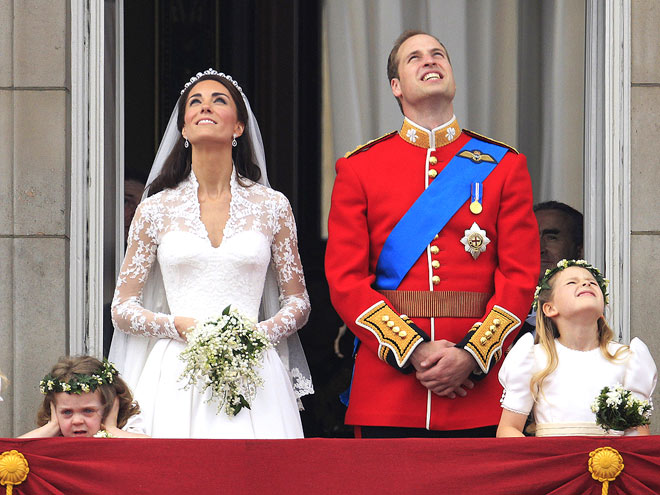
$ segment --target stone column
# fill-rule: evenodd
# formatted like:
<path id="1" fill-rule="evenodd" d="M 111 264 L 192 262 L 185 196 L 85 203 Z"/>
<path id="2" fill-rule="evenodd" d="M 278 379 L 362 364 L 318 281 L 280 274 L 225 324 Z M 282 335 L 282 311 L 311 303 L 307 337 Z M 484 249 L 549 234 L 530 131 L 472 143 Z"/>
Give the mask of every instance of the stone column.
<path id="1" fill-rule="evenodd" d="M 2 392 L 5 401 L 0 403 L 0 436 L 16 436 L 34 427 L 37 408 L 41 400 L 38 382 L 59 357 L 67 353 L 68 262 L 69 240 L 70 93 L 69 70 L 70 41 L 69 30 L 69 3 L 65 0 L 0 0 L 0 368 L 9 378 L 10 386 Z"/>
<path id="2" fill-rule="evenodd" d="M 660 366 L 660 164 L 658 143 L 660 143 L 660 47 L 660 32 L 657 27 L 660 22 L 660 3 L 655 0 L 633 0 L 631 6 L 631 155 L 631 337 L 638 336 L 648 345 L 654 357 L 656 364 Z M 652 421 L 652 433 L 660 435 L 660 390 L 656 388 L 653 398 L 656 409 Z"/>

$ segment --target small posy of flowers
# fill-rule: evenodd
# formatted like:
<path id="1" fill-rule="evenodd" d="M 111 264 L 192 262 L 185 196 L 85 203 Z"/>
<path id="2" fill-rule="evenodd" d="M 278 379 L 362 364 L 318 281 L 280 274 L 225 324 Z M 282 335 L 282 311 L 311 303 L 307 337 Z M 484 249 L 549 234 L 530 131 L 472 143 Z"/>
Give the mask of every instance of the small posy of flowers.
<path id="1" fill-rule="evenodd" d="M 212 394 L 208 402 L 216 400 L 218 404 L 218 413 L 224 410 L 229 417 L 238 414 L 243 407 L 250 408 L 250 403 L 256 395 L 257 389 L 264 384 L 257 369 L 262 365 L 263 352 L 271 345 L 267 337 L 257 330 L 255 322 L 245 317 L 228 306 L 219 317 L 210 318 L 200 323 L 187 335 L 188 345 L 181 353 L 180 357 L 186 365 L 180 379 L 186 380 L 185 390 L 197 384 L 203 394 L 209 388 Z"/>
<path id="2" fill-rule="evenodd" d="M 623 388 L 619 383 L 613 387 L 604 387 L 591 405 L 591 410 L 596 414 L 596 423 L 607 431 L 612 430 L 618 430 L 622 431 L 631 428 L 650 424 L 650 418 L 653 408 L 651 403 L 646 400 L 641 400 L 633 396 L 632 392 Z"/>
<path id="3" fill-rule="evenodd" d="M 106 430 L 102 429 L 93 435 L 94 438 L 113 438 L 114 436 L 109 432 Z"/>

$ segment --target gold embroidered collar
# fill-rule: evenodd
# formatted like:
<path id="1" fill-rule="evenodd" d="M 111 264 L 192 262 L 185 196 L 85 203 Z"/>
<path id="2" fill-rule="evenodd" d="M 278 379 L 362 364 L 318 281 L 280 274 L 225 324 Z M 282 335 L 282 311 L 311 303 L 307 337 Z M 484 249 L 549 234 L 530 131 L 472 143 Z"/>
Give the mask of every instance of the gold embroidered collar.
<path id="1" fill-rule="evenodd" d="M 438 148 L 446 145 L 456 140 L 460 134 L 461 130 L 454 115 L 450 121 L 434 129 L 430 130 L 416 124 L 407 118 L 404 118 L 403 124 L 399 133 L 400 137 L 409 143 L 422 148 Z"/>

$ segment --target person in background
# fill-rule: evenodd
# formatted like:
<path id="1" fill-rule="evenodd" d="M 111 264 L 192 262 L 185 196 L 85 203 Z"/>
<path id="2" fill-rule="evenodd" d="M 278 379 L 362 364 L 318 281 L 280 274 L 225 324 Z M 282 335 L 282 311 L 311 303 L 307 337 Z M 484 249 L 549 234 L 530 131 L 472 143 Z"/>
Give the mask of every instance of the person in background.
<path id="1" fill-rule="evenodd" d="M 536 204 L 533 209 L 538 223 L 540 242 L 541 265 L 540 278 L 544 276 L 546 270 L 554 268 L 561 259 L 581 259 L 583 255 L 583 214 L 566 204 L 556 201 L 549 201 Z"/>
<path id="2" fill-rule="evenodd" d="M 556 201 L 549 201 L 536 204 L 533 208 L 537 221 L 540 240 L 540 266 L 539 281 L 543 278 L 547 270 L 555 268 L 560 260 L 567 259 L 581 259 L 583 255 L 583 214 L 566 204 Z M 536 324 L 536 311 L 531 309 L 518 334 L 515 339 L 514 343 L 527 333 L 534 335 Z"/>

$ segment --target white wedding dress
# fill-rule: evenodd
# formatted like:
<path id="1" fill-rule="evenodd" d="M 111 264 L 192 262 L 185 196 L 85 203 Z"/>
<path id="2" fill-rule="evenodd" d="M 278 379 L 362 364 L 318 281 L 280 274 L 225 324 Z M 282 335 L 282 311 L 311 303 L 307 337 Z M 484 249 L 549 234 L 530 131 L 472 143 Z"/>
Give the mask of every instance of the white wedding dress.
<path id="1" fill-rule="evenodd" d="M 279 192 L 237 177 L 234 170 L 231 180 L 231 197 L 229 217 L 219 246 L 214 247 L 200 218 L 197 181 L 193 173 L 174 189 L 167 189 L 146 199 L 139 205 L 131 226 L 127 252 L 118 280 L 112 307 L 113 320 L 116 330 L 148 339 L 145 365 L 129 378 L 145 422 L 147 434 L 155 437 L 176 438 L 299 438 L 303 435 L 296 397 L 311 392 L 311 383 L 297 383 L 295 394 L 290 374 L 274 347 L 266 351 L 260 373 L 264 381 L 249 409 L 244 408 L 233 418 L 218 410 L 218 402 L 207 403 L 210 392 L 202 393 L 197 386 L 184 391 L 184 380 L 179 380 L 185 365 L 178 356 L 186 346 L 174 327 L 174 315 L 193 317 L 199 320 L 219 314 L 228 304 L 256 322 L 269 263 L 276 273 L 280 296 L 280 309 L 273 317 L 258 323 L 257 327 L 275 344 L 295 332 L 307 322 L 310 305 L 298 252 L 295 222 L 288 200 Z M 144 285 L 154 266 L 160 267 L 169 311 L 160 313 L 145 309 L 142 300 Z"/>

